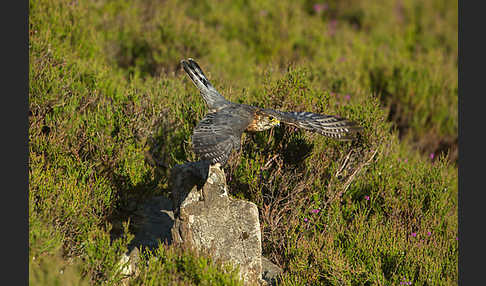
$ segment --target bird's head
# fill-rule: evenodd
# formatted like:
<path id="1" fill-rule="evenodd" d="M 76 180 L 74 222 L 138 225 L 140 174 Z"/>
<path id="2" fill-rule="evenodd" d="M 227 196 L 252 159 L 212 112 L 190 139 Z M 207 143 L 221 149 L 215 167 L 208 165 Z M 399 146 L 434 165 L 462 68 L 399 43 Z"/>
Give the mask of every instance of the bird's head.
<path id="1" fill-rule="evenodd" d="M 263 131 L 271 128 L 280 124 L 280 120 L 272 116 L 259 116 L 254 122 L 253 126 L 254 125 L 252 129 L 255 131 Z"/>
<path id="2" fill-rule="evenodd" d="M 267 117 L 268 123 L 271 127 L 275 126 L 279 126 L 280 124 L 280 120 L 275 117 L 271 116 L 269 116 Z"/>

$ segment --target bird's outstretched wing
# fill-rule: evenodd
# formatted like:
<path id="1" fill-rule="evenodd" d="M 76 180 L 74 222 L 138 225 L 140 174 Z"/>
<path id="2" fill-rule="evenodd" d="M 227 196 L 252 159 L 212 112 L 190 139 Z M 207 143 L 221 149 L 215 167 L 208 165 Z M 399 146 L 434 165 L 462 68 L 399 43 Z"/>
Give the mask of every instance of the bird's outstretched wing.
<path id="1" fill-rule="evenodd" d="M 228 105 L 229 103 L 214 87 L 209 81 L 197 63 L 193 59 L 189 58 L 188 60 L 182 60 L 181 63 L 182 67 L 198 89 L 199 89 L 200 93 L 206 102 L 210 110 L 217 110 L 222 108 Z"/>
<path id="2" fill-rule="evenodd" d="M 194 130 L 192 137 L 192 142 L 193 148 L 197 156 L 204 160 L 209 160 L 211 164 L 220 163 L 222 166 L 225 165 L 233 149 L 239 149 L 240 145 L 241 135 L 252 119 L 237 112 L 234 112 L 233 108 L 227 108 L 216 112 L 207 114 L 198 124 Z"/>
<path id="3" fill-rule="evenodd" d="M 355 138 L 355 134 L 363 128 L 359 126 L 354 122 L 346 119 L 331 115 L 326 115 L 307 112 L 285 112 L 269 109 L 263 109 L 262 112 L 268 115 L 276 118 L 285 124 L 291 125 L 300 128 L 339 140 L 352 140 Z"/>

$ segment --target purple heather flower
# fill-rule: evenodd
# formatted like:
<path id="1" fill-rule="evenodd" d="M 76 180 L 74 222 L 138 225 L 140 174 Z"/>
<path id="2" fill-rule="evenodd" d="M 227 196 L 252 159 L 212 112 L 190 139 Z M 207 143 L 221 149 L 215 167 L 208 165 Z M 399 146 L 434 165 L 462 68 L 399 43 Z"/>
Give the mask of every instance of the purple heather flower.
<path id="1" fill-rule="evenodd" d="M 313 10 L 318 14 L 320 14 L 326 10 L 327 10 L 328 6 L 326 3 L 318 3 L 313 5 Z"/>
<path id="2" fill-rule="evenodd" d="M 311 209 L 311 213 L 315 213 L 315 214 L 320 212 L 320 209 L 313 209 L 312 211 Z"/>
<path id="3" fill-rule="evenodd" d="M 434 153 L 430 153 L 429 157 L 430 159 L 434 159 L 435 155 Z"/>
<path id="4" fill-rule="evenodd" d="M 365 200 L 369 200 L 371 198 L 367 195 L 364 196 Z"/>
<path id="5" fill-rule="evenodd" d="M 429 230 L 427 233 L 428 236 L 431 236 L 431 232 Z"/>
<path id="6" fill-rule="evenodd" d="M 350 100 L 350 95 L 348 94 L 345 95 L 345 100 Z"/>
<path id="7" fill-rule="evenodd" d="M 416 237 L 417 235 L 417 233 L 416 232 L 412 232 L 411 235 L 412 237 Z"/>
<path id="8" fill-rule="evenodd" d="M 344 57 L 340 57 L 338 60 L 338 62 L 343 62 L 347 59 Z"/>
<path id="9" fill-rule="evenodd" d="M 407 163 L 408 161 L 407 157 L 406 159 L 405 157 L 404 162 Z"/>
<path id="10" fill-rule="evenodd" d="M 308 222 L 308 219 L 306 218 L 304 218 L 304 222 Z"/>
<path id="11" fill-rule="evenodd" d="M 328 25 L 329 34 L 332 36 L 335 34 L 337 26 L 337 20 L 334 19 L 330 20 L 330 21 Z"/>

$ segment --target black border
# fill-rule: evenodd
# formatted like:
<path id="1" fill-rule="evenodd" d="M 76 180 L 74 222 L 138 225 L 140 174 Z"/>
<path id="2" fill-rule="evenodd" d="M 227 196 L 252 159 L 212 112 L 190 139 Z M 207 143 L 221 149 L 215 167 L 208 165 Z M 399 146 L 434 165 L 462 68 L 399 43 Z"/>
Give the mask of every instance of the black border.
<path id="1" fill-rule="evenodd" d="M 482 101 L 485 96 L 483 84 L 486 80 L 484 70 L 484 55 L 486 48 L 484 41 L 484 24 L 482 20 L 484 16 L 484 9 L 465 4 L 474 3 L 467 1 L 459 1 L 458 30 L 459 57 L 458 62 L 458 78 L 459 82 L 458 99 L 459 124 L 458 135 L 459 148 L 458 181 L 458 233 L 459 251 L 458 264 L 459 285 L 480 285 L 484 278 L 479 275 L 485 273 L 483 258 L 480 254 L 484 244 L 482 233 L 484 228 L 483 220 L 485 207 L 484 195 L 486 187 L 481 179 L 485 177 L 484 170 L 485 161 L 480 157 L 485 145 L 482 134 L 486 129 L 484 125 L 486 120 L 482 117 L 486 111 Z"/>
<path id="2" fill-rule="evenodd" d="M 10 1 L 1 6 L 2 16 L 0 21 L 2 28 L 2 74 L 2 132 L 3 170 L 2 195 L 3 205 L 1 214 L 3 218 L 2 233 L 3 256 L 5 259 L 3 269 L 6 284 L 28 285 L 28 254 L 29 250 L 28 207 L 28 128 L 29 60 L 28 32 L 29 22 L 29 1 Z M 15 283 L 8 283 L 11 279 Z"/>

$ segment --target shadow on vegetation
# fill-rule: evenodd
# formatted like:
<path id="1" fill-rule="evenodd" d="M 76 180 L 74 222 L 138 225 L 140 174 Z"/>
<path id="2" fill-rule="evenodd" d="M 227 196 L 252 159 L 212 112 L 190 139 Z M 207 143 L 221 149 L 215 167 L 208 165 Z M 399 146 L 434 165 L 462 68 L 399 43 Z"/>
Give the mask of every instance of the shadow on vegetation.
<path id="1" fill-rule="evenodd" d="M 438 135 L 433 132 L 425 132 L 425 135 L 420 137 L 416 134 L 412 134 L 414 131 L 410 125 L 413 115 L 409 110 L 417 110 L 412 106 L 406 106 L 412 104 L 404 102 L 400 99 L 408 97 L 400 94 L 400 88 L 394 93 L 391 92 L 390 82 L 395 82 L 399 87 L 402 83 L 401 75 L 402 71 L 398 68 L 394 68 L 391 76 L 386 75 L 385 68 L 375 68 L 370 71 L 369 76 L 372 93 L 378 95 L 383 107 L 388 108 L 388 115 L 387 120 L 391 122 L 397 128 L 399 139 L 402 140 L 408 136 L 413 135 L 412 144 L 424 155 L 434 154 L 434 156 L 444 155 L 448 155 L 449 161 L 457 165 L 458 161 L 458 137 L 446 136 L 442 136 Z M 430 122 L 430 114 L 426 121 Z"/>
<path id="2" fill-rule="evenodd" d="M 148 249 L 152 251 L 158 248 L 160 243 L 167 245 L 172 245 L 172 229 L 180 206 L 194 187 L 201 189 L 205 184 L 209 170 L 209 161 L 199 161 L 197 162 L 190 162 L 183 164 L 176 165 L 171 170 L 170 185 L 171 199 L 164 196 L 151 197 L 137 207 L 130 218 L 133 219 L 133 233 L 135 233 L 134 239 L 128 244 L 128 254 L 136 247 L 139 249 Z"/>
<path id="3" fill-rule="evenodd" d="M 173 130 L 177 129 L 163 118 L 159 118 L 153 127 L 154 131 L 148 137 L 146 141 L 148 148 L 145 154 L 145 162 L 152 167 L 150 172 L 146 172 L 140 182 L 134 185 L 128 176 L 116 173 L 114 168 L 108 169 L 110 181 L 116 191 L 115 207 L 107 219 L 113 226 L 110 233 L 112 240 L 120 237 L 123 233 L 122 222 L 130 221 L 130 232 L 138 234 L 129 246 L 133 248 L 134 244 L 140 244 L 150 247 L 155 246 L 148 242 L 155 240 L 148 236 L 147 232 L 139 232 L 143 227 L 160 226 L 160 230 L 151 231 L 151 233 L 159 233 L 162 240 L 169 244 L 171 243 L 170 232 L 173 222 L 172 207 L 172 203 L 169 197 L 169 192 L 168 185 L 171 166 L 175 164 L 172 155 L 181 160 L 185 159 L 184 147 L 180 145 L 185 141 L 179 137 L 183 136 Z M 175 150 L 168 147 L 180 146 Z M 147 221 L 146 218 L 152 218 L 152 221 Z"/>
<path id="4" fill-rule="evenodd" d="M 294 129 L 289 127 L 277 128 L 270 131 L 255 133 L 248 133 L 248 137 L 246 141 L 243 145 L 241 151 L 234 154 L 225 169 L 225 173 L 228 174 L 229 180 L 230 190 L 252 201 L 256 202 L 261 201 L 259 198 L 275 199 L 274 196 L 279 194 L 274 194 L 270 189 L 268 185 L 275 180 L 280 180 L 284 173 L 288 172 L 293 174 L 301 172 L 305 169 L 304 161 L 312 152 L 314 145 L 313 143 L 309 143 L 303 138 L 293 136 L 289 136 L 289 130 Z M 254 155 L 255 153 L 259 157 L 265 158 L 261 166 L 249 166 L 258 168 L 258 177 L 254 178 L 258 182 L 248 182 L 235 175 L 235 171 L 240 163 L 240 159 L 241 153 Z M 251 186 L 258 186 L 258 193 L 255 193 L 255 189 Z"/>
<path id="5" fill-rule="evenodd" d="M 196 162 L 190 162 L 174 166 L 171 171 L 175 176 L 171 176 L 169 187 L 178 189 L 171 189 L 171 199 L 163 195 L 159 196 L 151 197 L 136 206 L 136 210 L 130 215 L 130 221 L 133 222 L 132 227 L 132 232 L 136 234 L 128 246 L 128 254 L 136 247 L 139 249 L 148 249 L 152 251 L 158 248 L 160 243 L 167 245 L 172 245 L 172 229 L 174 225 L 175 219 L 178 215 L 177 211 L 190 192 L 195 186 L 200 190 L 203 186 L 207 179 L 207 175 L 209 172 L 209 161 L 200 161 Z"/>
<path id="6" fill-rule="evenodd" d="M 302 138 L 292 138 L 286 142 L 282 142 L 283 148 L 282 153 L 284 164 L 289 165 L 296 166 L 304 161 L 312 152 L 314 144 L 306 142 L 306 140 Z"/>
<path id="7" fill-rule="evenodd" d="M 116 56 L 118 66 L 126 70 L 131 74 L 133 74 L 135 69 L 139 70 L 142 76 L 156 76 L 158 69 L 157 65 L 152 54 L 152 50 L 149 44 L 144 40 L 140 40 L 134 39 L 131 47 L 121 44 L 118 52 Z"/>
<path id="8" fill-rule="evenodd" d="M 167 245 L 172 245 L 172 239 L 171 230 L 174 224 L 173 204 L 171 200 L 162 196 L 158 197 L 155 197 L 140 205 L 136 213 L 137 217 L 134 221 L 135 235 L 132 241 L 129 243 L 127 251 L 129 254 L 136 246 L 139 250 L 148 248 L 151 252 L 158 248 L 160 243 Z"/>
<path id="9" fill-rule="evenodd" d="M 403 259 L 397 254 L 382 253 L 380 254 L 381 266 L 381 270 L 382 270 L 386 280 L 390 280 L 398 267 L 400 263 Z"/>
<path id="10" fill-rule="evenodd" d="M 119 67 L 127 71 L 129 75 L 134 75 L 137 70 L 142 78 L 149 77 L 157 77 L 163 74 L 176 73 L 182 73 L 179 63 L 176 59 L 165 62 L 158 62 L 154 55 L 158 51 L 149 43 L 143 39 L 138 39 L 133 42 L 131 47 L 121 44 L 120 43 L 119 52 L 115 55 L 116 63 Z"/>

